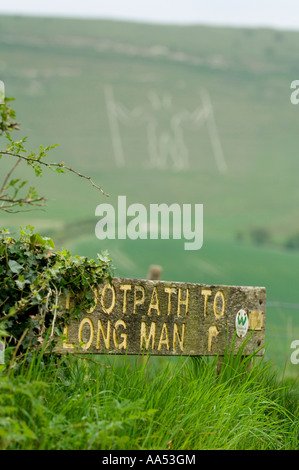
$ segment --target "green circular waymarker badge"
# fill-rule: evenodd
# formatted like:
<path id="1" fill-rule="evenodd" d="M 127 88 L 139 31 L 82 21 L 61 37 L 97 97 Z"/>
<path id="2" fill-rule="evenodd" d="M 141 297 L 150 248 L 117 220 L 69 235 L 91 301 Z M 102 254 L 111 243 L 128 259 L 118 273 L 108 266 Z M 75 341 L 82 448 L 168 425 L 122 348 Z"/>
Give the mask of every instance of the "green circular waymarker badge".
<path id="1" fill-rule="evenodd" d="M 242 310 L 239 310 L 236 316 L 235 324 L 237 336 L 240 337 L 244 337 L 246 334 L 248 330 L 248 316 L 245 310 L 244 309 L 240 309 Z"/>

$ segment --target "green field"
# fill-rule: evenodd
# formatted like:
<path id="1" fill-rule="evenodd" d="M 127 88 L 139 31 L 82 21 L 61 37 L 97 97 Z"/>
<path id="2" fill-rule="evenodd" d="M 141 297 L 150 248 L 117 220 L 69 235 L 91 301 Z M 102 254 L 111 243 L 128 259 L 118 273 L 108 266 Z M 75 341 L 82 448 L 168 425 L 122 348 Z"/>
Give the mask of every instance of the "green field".
<path id="1" fill-rule="evenodd" d="M 299 77 L 299 33 L 266 29 L 251 29 L 144 25 L 111 21 L 28 18 L 1 16 L 0 21 L 0 78 L 5 83 L 7 96 L 14 96 L 18 120 L 22 123 L 20 136 L 29 136 L 28 147 L 59 143 L 49 156 L 49 160 L 62 161 L 93 178 L 110 195 L 108 199 L 75 175 L 58 175 L 45 172 L 43 178 L 32 181 L 48 199 L 46 211 L 1 215 L 1 226 L 16 227 L 29 223 L 74 253 L 94 257 L 100 250 L 109 249 L 116 267 L 116 275 L 144 278 L 151 263 L 163 266 L 163 280 L 266 286 L 269 305 L 267 312 L 267 356 L 280 371 L 294 377 L 298 375 L 298 365 L 290 364 L 291 340 L 299 339 L 298 304 L 299 252 L 284 249 L 285 240 L 299 232 L 298 210 L 299 192 L 298 180 L 299 162 L 297 155 L 299 120 L 297 107 L 290 103 L 290 83 Z M 147 240 L 97 240 L 94 231 L 96 222 L 95 207 L 104 201 L 116 205 L 117 195 L 127 195 L 128 204 L 137 202 L 147 206 L 151 203 L 204 203 L 204 245 L 200 251 L 183 251 L 183 241 Z M 196 119 L 181 122 L 179 138 L 174 131 L 178 116 L 185 110 L 192 114 L 203 110 L 202 89 L 210 95 L 214 120 L 212 132 L 207 120 L 200 127 Z M 112 89 L 116 103 L 126 112 L 118 117 L 118 130 L 112 130 L 107 105 L 107 91 Z M 153 138 L 148 137 L 148 119 L 149 115 L 161 145 L 160 158 L 151 166 Z M 249 233 L 255 228 L 268 230 L 268 244 L 253 244 Z M 116 139 L 121 139 L 124 167 L 117 167 Z M 182 136 L 189 163 L 178 169 L 173 162 L 181 163 Z M 226 171 L 221 171 L 217 142 L 221 144 Z M 2 158 L 1 172 L 10 167 L 7 156 Z M 163 146 L 168 138 L 173 138 L 167 148 L 170 153 L 163 154 Z M 21 174 L 33 178 L 24 167 Z M 143 113 L 143 119 L 136 118 L 137 110 Z"/>

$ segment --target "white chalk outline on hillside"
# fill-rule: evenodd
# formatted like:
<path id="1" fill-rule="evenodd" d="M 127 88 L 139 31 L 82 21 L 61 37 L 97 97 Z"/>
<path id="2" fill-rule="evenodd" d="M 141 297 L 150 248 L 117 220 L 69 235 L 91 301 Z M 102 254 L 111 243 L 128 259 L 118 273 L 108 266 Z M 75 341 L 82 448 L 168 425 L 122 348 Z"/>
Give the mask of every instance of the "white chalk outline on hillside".
<path id="1" fill-rule="evenodd" d="M 104 89 L 108 118 L 110 129 L 115 160 L 117 167 L 124 167 L 126 163 L 121 136 L 120 125 L 129 126 L 145 126 L 148 140 L 149 167 L 154 168 L 171 168 L 175 170 L 182 170 L 189 169 L 189 153 L 184 138 L 183 124 L 187 124 L 198 130 L 206 123 L 217 168 L 220 173 L 227 173 L 227 167 L 216 123 L 214 116 L 214 112 L 209 94 L 204 88 L 199 91 L 202 104 L 191 112 L 185 108 L 178 112 L 171 113 L 172 97 L 166 93 L 160 98 L 156 92 L 149 92 L 148 97 L 151 107 L 151 111 L 141 106 L 136 107 L 130 110 L 121 103 L 115 100 L 113 87 L 107 84 Z M 157 113 L 162 110 L 169 110 L 169 131 L 159 131 L 159 122 L 157 118 Z"/>

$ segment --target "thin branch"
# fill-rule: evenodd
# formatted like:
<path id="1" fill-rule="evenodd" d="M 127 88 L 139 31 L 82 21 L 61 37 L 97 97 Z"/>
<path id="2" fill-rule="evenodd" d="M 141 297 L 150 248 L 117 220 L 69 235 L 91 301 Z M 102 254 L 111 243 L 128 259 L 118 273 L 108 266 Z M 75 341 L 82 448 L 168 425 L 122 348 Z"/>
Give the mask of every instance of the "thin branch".
<path id="1" fill-rule="evenodd" d="M 38 202 L 43 201 L 46 199 L 43 197 L 39 197 L 35 199 L 27 198 L 23 198 L 17 199 L 2 197 L 2 199 L 0 195 L 0 199 L 1 201 L 11 203 L 11 207 L 15 205 L 17 205 L 21 203 L 24 204 L 38 205 L 38 206 L 43 205 L 45 204 L 38 204 Z"/>
<path id="2" fill-rule="evenodd" d="M 7 124 L 6 122 L 4 125 L 3 120 L 0 125 L 0 136 L 4 134 L 4 132 L 8 132 L 6 131 L 14 129 L 15 130 L 20 130 L 20 123 L 16 122 L 12 122 Z"/>
<path id="3" fill-rule="evenodd" d="M 57 315 L 58 305 L 58 292 L 56 286 L 55 288 L 56 293 L 55 296 L 55 305 L 53 318 L 51 331 L 50 338 L 52 338 L 54 334 L 54 329 Z"/>
<path id="4" fill-rule="evenodd" d="M 0 191 L 0 199 L 3 194 L 7 183 L 11 175 L 15 170 L 20 163 L 21 162 L 21 158 L 19 158 L 15 164 L 8 173 L 5 178 L 1 188 Z M 3 200 L 2 198 L 1 200 Z"/>
<path id="5" fill-rule="evenodd" d="M 0 209 L 7 213 L 13 214 L 18 213 L 29 212 L 38 210 L 45 211 L 44 209 L 28 209 L 12 210 L 7 209 L 4 207 L 5 208 L 0 207 Z"/>
<path id="6" fill-rule="evenodd" d="M 49 168 L 54 167 L 64 169 L 74 173 L 78 176 L 82 178 L 86 179 L 96 188 L 101 191 L 103 195 L 108 196 L 109 196 L 101 187 L 94 183 L 91 177 L 84 175 L 77 171 L 67 166 L 63 163 L 48 163 L 41 160 L 36 159 L 17 154 L 11 153 L 12 152 L 2 151 L 0 149 L 0 154 L 13 156 L 13 157 L 22 159 L 30 163 L 36 163 L 42 165 L 43 165 Z"/>
<path id="7" fill-rule="evenodd" d="M 25 204 L 36 207 L 42 207 L 46 205 L 42 203 L 40 205 L 39 201 L 44 201 L 47 199 L 44 197 L 40 197 L 35 199 L 25 198 L 16 199 L 3 197 L 1 198 L 0 196 L 0 201 L 3 201 L 0 207 L 0 210 L 3 210 L 4 212 L 11 213 L 24 212 L 33 211 L 36 209 L 27 209 L 15 210 L 10 210 L 10 209 L 20 205 Z M 5 205 L 4 205 L 4 202 L 10 203 Z"/>
<path id="8" fill-rule="evenodd" d="M 8 297 L 0 304 L 0 308 L 4 307 L 3 306 L 7 301 L 7 299 L 8 301 L 10 297 Z"/>
<path id="9" fill-rule="evenodd" d="M 23 333 L 16 346 L 13 353 L 9 366 L 7 373 L 7 376 L 9 376 L 11 370 L 14 364 L 15 359 L 17 355 L 18 350 L 22 342 L 29 330 L 29 328 L 26 328 L 23 332 Z"/>
<path id="10" fill-rule="evenodd" d="M 95 184 L 91 178 L 91 177 L 86 176 L 71 168 L 61 164 L 51 164 L 51 166 L 55 166 L 63 168 L 69 171 L 74 173 L 78 176 L 82 178 L 87 179 L 92 185 L 93 186 L 101 191 L 103 195 L 109 197 L 109 194 L 105 193 L 105 191 L 99 186 Z"/>
<path id="11" fill-rule="evenodd" d="M 49 300 L 52 294 L 52 291 L 50 287 L 47 295 L 46 298 L 46 300 L 44 308 L 44 313 L 42 313 L 40 314 L 42 321 L 42 327 L 40 333 L 40 335 L 43 335 L 45 330 L 45 317 L 48 311 Z M 41 309 L 42 311 L 42 308 Z"/>

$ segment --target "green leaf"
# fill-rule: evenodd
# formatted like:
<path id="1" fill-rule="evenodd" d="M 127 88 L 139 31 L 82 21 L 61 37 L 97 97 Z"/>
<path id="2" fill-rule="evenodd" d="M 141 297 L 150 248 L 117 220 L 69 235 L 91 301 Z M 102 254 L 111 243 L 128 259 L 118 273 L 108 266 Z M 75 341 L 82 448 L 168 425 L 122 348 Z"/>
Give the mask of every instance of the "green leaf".
<path id="1" fill-rule="evenodd" d="M 9 260 L 8 263 L 8 264 L 10 268 L 13 273 L 19 274 L 19 273 L 23 268 L 19 263 L 13 260 Z"/>
<path id="2" fill-rule="evenodd" d="M 23 289 L 25 285 L 26 284 L 30 284 L 30 281 L 28 280 L 19 280 L 19 279 L 15 281 L 16 285 L 20 288 L 19 289 L 23 290 Z"/>

